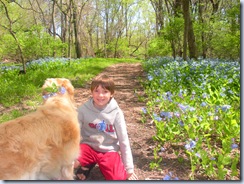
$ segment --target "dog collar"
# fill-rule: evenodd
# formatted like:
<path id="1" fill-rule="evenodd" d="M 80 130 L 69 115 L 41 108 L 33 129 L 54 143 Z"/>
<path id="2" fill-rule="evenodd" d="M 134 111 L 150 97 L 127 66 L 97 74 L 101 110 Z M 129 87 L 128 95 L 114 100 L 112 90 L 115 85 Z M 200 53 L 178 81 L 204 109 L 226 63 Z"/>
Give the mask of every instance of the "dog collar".
<path id="1" fill-rule="evenodd" d="M 44 100 L 46 100 L 51 97 L 55 96 L 58 94 L 55 92 L 53 92 L 42 96 Z M 59 90 L 59 91 L 61 94 L 65 94 L 66 93 L 66 89 L 64 87 L 60 87 Z"/>

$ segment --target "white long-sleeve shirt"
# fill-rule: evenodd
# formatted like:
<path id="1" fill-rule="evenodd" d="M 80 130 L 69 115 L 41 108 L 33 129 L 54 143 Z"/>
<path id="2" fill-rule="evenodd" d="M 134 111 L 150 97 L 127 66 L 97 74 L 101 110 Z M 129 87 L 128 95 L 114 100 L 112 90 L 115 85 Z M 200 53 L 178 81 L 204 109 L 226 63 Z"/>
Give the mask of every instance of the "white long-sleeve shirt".
<path id="1" fill-rule="evenodd" d="M 133 159 L 128 136 L 127 132 L 125 119 L 122 111 L 119 107 L 115 99 L 113 97 L 105 108 L 101 110 L 97 109 L 93 104 L 93 99 L 91 98 L 84 104 L 78 108 L 78 119 L 80 123 L 82 140 L 81 142 L 89 145 L 95 150 L 99 152 L 107 152 L 120 151 L 123 163 L 128 174 L 134 171 Z"/>

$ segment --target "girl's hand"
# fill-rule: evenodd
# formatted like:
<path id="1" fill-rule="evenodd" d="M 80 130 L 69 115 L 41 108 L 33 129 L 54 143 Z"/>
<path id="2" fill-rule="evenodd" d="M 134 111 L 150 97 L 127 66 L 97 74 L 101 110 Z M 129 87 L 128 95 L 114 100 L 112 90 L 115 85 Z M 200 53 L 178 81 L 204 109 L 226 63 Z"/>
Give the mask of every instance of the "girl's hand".
<path id="1" fill-rule="evenodd" d="M 131 173 L 127 174 L 127 179 L 130 180 L 138 180 L 138 178 L 136 174 L 134 173 Z"/>

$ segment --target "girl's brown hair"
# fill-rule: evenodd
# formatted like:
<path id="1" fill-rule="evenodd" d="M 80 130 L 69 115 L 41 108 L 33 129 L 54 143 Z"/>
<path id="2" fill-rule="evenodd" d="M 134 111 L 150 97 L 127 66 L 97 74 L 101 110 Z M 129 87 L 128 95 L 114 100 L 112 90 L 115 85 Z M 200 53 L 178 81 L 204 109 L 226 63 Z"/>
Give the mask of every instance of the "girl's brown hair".
<path id="1" fill-rule="evenodd" d="M 109 77 L 106 75 L 102 75 L 100 76 L 99 76 L 93 79 L 92 83 L 91 84 L 91 91 L 92 91 L 98 87 L 99 85 L 103 86 L 101 87 L 108 90 L 112 93 L 110 94 L 114 94 L 115 86 L 113 79 Z"/>

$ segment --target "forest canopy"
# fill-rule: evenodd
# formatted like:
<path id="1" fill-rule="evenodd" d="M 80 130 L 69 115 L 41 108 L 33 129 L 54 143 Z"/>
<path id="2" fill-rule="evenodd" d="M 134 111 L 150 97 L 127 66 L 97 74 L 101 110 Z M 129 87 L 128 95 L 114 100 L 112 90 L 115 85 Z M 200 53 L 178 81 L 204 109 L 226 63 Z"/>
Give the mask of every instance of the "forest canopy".
<path id="1" fill-rule="evenodd" d="M 0 0 L 0 61 L 10 60 L 25 63 L 31 60 L 50 56 L 55 57 L 77 58 L 86 57 L 123 58 L 136 58 L 143 59 L 151 57 L 166 56 L 189 58 L 214 58 L 235 60 L 240 58 L 240 1 L 236 0 Z"/>

